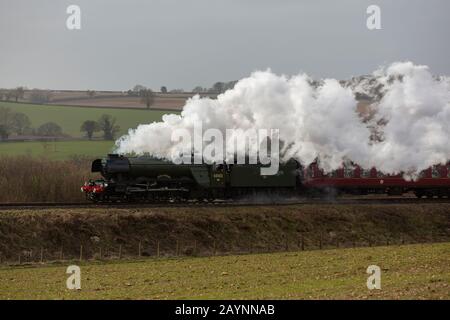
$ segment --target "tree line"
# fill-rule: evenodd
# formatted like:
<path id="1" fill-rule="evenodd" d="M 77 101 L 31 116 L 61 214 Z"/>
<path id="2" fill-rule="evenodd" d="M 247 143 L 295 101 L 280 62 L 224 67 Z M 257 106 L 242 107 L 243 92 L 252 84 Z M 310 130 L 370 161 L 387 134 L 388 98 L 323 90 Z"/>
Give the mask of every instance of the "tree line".
<path id="1" fill-rule="evenodd" d="M 25 91 L 28 90 L 24 87 L 19 87 L 12 89 L 0 89 L 0 101 L 13 101 L 17 102 L 20 100 L 25 100 Z M 27 100 L 33 103 L 40 104 L 46 103 L 50 102 L 51 98 L 51 90 L 32 89 L 27 94 Z"/>
<path id="2" fill-rule="evenodd" d="M 237 81 L 232 81 L 228 82 L 215 82 L 211 88 L 205 88 L 201 86 L 196 86 L 192 91 L 192 92 L 197 93 L 213 93 L 220 94 L 230 89 L 233 89 Z"/>
<path id="3" fill-rule="evenodd" d="M 120 131 L 120 126 L 116 122 L 116 118 L 110 115 L 104 114 L 96 121 L 92 120 L 87 120 L 83 122 L 80 128 L 80 132 L 85 132 L 88 139 L 92 140 L 94 133 L 102 131 L 104 140 L 113 140 L 118 132 Z"/>
<path id="4" fill-rule="evenodd" d="M 217 82 L 213 84 L 210 88 L 199 86 L 194 87 L 191 92 L 198 93 L 212 93 L 219 94 L 224 92 L 230 89 L 233 89 L 237 81 L 231 81 L 227 82 Z M 152 90 L 142 85 L 137 84 L 131 89 L 126 92 L 130 96 L 137 96 L 141 97 L 143 102 L 151 101 L 150 106 L 154 99 L 154 94 Z M 185 93 L 185 89 L 176 89 L 168 90 L 166 86 L 162 86 L 159 91 L 163 94 L 172 93 Z M 147 97 L 151 97 L 150 99 Z"/>
<path id="5" fill-rule="evenodd" d="M 8 139 L 10 135 L 15 134 L 19 136 L 26 135 L 49 136 L 62 136 L 62 128 L 57 124 L 53 122 L 48 122 L 41 125 L 37 128 L 32 128 L 30 119 L 26 114 L 19 112 L 13 112 L 10 108 L 0 107 L 0 138 L 4 140 Z"/>
<path id="6" fill-rule="evenodd" d="M 26 100 L 38 104 L 44 104 L 50 102 L 52 97 L 52 92 L 49 90 L 34 89 L 28 90 L 23 86 L 12 89 L 0 89 L 0 101 L 13 101 L 17 102 L 20 100 L 25 100 L 25 91 L 27 91 L 27 96 Z M 152 106 L 155 100 L 155 93 L 149 88 L 138 84 L 126 92 L 130 96 L 140 97 L 142 103 L 143 103 L 149 108 Z M 216 82 L 210 88 L 198 86 L 192 89 L 192 92 L 197 93 L 212 93 L 219 94 L 233 88 L 238 81 L 231 81 L 229 82 Z M 166 86 L 162 86 L 159 91 L 163 94 L 172 93 L 184 93 L 184 89 L 173 89 L 169 91 Z M 97 93 L 93 90 L 86 90 L 87 97 L 93 98 Z"/>
<path id="7" fill-rule="evenodd" d="M 13 112 L 10 108 L 0 107 L 0 140 L 7 140 L 12 135 L 22 136 L 26 135 L 48 137 L 59 137 L 64 136 L 63 130 L 60 125 L 54 122 L 47 122 L 36 128 L 32 128 L 30 119 L 26 114 L 19 112 Z M 91 141 L 95 132 L 103 132 L 103 139 L 112 141 L 120 130 L 120 128 L 115 117 L 104 113 L 97 121 L 93 120 L 87 120 L 83 122 L 80 128 L 80 132 L 85 132 L 88 139 Z"/>

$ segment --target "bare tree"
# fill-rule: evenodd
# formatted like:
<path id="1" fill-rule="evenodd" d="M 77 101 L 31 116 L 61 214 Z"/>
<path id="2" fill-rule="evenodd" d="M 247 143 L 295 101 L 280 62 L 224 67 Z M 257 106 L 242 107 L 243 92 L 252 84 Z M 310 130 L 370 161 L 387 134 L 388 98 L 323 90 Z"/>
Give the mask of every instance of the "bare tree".
<path id="1" fill-rule="evenodd" d="M 140 91 L 141 102 L 145 104 L 147 108 L 148 110 L 153 103 L 154 103 L 154 99 L 155 99 L 153 91 L 150 89 L 146 89 Z"/>
<path id="2" fill-rule="evenodd" d="M 13 95 L 11 90 L 6 90 L 4 94 L 6 102 L 7 101 L 9 101 Z"/>
<path id="3" fill-rule="evenodd" d="M 10 108 L 2 107 L 0 107 L 0 124 L 9 130 L 10 130 L 11 126 L 12 119 L 13 113 Z"/>
<path id="4" fill-rule="evenodd" d="M 197 93 L 207 92 L 207 89 L 200 86 L 195 87 L 192 91 L 192 92 Z"/>
<path id="5" fill-rule="evenodd" d="M 3 140 L 9 139 L 8 138 L 11 133 L 11 120 L 12 114 L 11 109 L 3 107 L 0 107 L 0 138 Z"/>
<path id="6" fill-rule="evenodd" d="M 16 87 L 18 88 L 14 89 L 12 94 L 14 97 L 16 102 L 18 102 L 19 99 L 23 99 L 24 97 L 24 95 L 25 91 L 23 87 Z"/>
<path id="7" fill-rule="evenodd" d="M 8 130 L 5 126 L 0 124 L 0 139 L 3 140 L 4 140 L 8 139 L 9 135 L 10 134 Z"/>
<path id="8" fill-rule="evenodd" d="M 221 82 L 216 82 L 213 86 L 212 88 L 214 92 L 219 93 L 223 93 L 225 90 L 225 83 Z"/>
<path id="9" fill-rule="evenodd" d="M 98 123 L 96 121 L 90 120 L 85 120 L 81 126 L 80 131 L 85 132 L 86 132 L 87 136 L 89 140 L 93 140 L 92 139 L 94 132 L 96 132 L 100 131 L 100 127 Z"/>
<path id="10" fill-rule="evenodd" d="M 120 126 L 116 124 L 116 118 L 112 117 L 111 115 L 103 114 L 98 121 L 99 128 L 103 131 L 105 140 L 113 140 L 115 136 L 120 129 Z"/>
<path id="11" fill-rule="evenodd" d="M 9 137 L 10 134 L 15 133 L 19 135 L 24 134 L 25 130 L 30 128 L 31 124 L 29 117 L 22 113 L 18 113 L 11 111 L 11 109 L 3 107 L 0 107 L 0 125 L 2 128 L 2 136 L 4 139 Z"/>
<path id="12" fill-rule="evenodd" d="M 12 129 L 17 135 L 21 135 L 25 134 L 25 131 L 31 127 L 31 122 L 27 115 L 26 115 L 22 113 L 14 113 L 12 116 L 11 125 Z"/>
<path id="13" fill-rule="evenodd" d="M 132 90 L 133 91 L 138 94 L 141 91 L 147 89 L 145 86 L 137 84 L 137 85 L 134 86 Z"/>
<path id="14" fill-rule="evenodd" d="M 62 134 L 62 128 L 57 124 L 53 122 L 47 122 L 39 127 L 37 130 L 38 135 L 45 136 L 61 136 Z"/>
<path id="15" fill-rule="evenodd" d="M 51 92 L 47 90 L 43 90 L 35 89 L 31 91 L 30 96 L 30 100 L 31 102 L 41 104 L 49 102 L 51 97 Z"/>

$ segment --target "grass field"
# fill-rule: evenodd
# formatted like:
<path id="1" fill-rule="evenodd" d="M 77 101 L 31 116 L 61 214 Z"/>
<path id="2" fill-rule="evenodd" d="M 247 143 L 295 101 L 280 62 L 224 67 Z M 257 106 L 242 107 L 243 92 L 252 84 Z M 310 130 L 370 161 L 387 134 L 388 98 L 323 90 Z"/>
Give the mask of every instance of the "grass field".
<path id="1" fill-rule="evenodd" d="M 81 290 L 73 291 L 66 289 L 66 267 L 70 264 L 33 267 L 5 267 L 0 269 L 0 299 L 316 299 L 321 298 L 368 299 L 450 299 L 450 243 L 434 244 L 314 251 L 201 258 L 153 259 L 135 262 L 95 263 L 81 263 Z M 381 267 L 381 290 L 368 290 L 366 286 L 367 277 L 366 270 L 368 266 L 374 264 Z"/>
<path id="2" fill-rule="evenodd" d="M 13 156 L 20 156 L 43 157 L 55 160 L 63 160 L 68 159 L 75 155 L 95 158 L 96 157 L 103 157 L 112 151 L 114 146 L 114 141 L 68 141 L 46 142 L 39 142 L 0 142 L 0 155 Z"/>
<path id="3" fill-rule="evenodd" d="M 131 110 L 112 108 L 78 107 L 38 105 L 16 103 L 0 102 L 0 107 L 7 107 L 16 112 L 20 112 L 26 114 L 29 118 L 34 128 L 38 127 L 42 124 L 50 121 L 58 124 L 63 128 L 63 132 L 73 137 L 82 137 L 84 133 L 80 132 L 80 126 L 86 120 L 97 120 L 103 114 L 109 114 L 117 118 L 117 123 L 121 129 L 119 134 L 125 134 L 129 128 L 135 128 L 139 124 L 143 124 L 161 120 L 163 114 L 170 113 L 167 111 L 145 110 Z"/>

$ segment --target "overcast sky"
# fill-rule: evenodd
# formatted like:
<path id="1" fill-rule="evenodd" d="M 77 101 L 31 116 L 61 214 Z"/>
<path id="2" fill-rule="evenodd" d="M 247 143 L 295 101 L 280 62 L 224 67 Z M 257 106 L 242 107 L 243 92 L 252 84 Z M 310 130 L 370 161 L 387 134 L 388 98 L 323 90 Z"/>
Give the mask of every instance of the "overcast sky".
<path id="1" fill-rule="evenodd" d="M 254 70 L 271 68 L 275 72 L 291 75 L 303 71 L 315 77 L 332 77 L 343 79 L 356 75 L 371 73 L 378 66 L 400 60 L 411 60 L 419 64 L 428 64 L 435 74 L 450 74 L 450 1 L 446 0 L 303 0 L 69 0 L 0 0 L 0 87 L 24 86 L 57 89 L 126 90 L 139 83 L 157 89 L 162 85 L 190 90 L 197 85 L 210 86 L 217 81 L 235 80 L 248 75 Z M 73 3 L 81 7 L 81 30 L 71 31 L 66 28 L 66 8 Z M 366 9 L 371 4 L 380 5 L 382 30 L 367 30 L 366 25 Z"/>

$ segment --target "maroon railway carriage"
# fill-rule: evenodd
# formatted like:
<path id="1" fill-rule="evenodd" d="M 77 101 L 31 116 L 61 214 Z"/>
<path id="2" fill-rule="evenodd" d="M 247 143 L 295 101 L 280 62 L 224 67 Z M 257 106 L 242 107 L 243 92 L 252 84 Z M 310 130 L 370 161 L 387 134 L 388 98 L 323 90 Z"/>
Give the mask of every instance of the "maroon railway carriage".
<path id="1" fill-rule="evenodd" d="M 376 193 L 394 195 L 399 195 L 409 192 L 414 192 L 417 197 L 426 197 L 430 198 L 435 197 L 450 197 L 450 162 L 446 165 L 437 165 L 424 171 L 420 174 L 420 178 L 415 181 L 408 181 L 403 178 L 401 174 L 397 175 L 386 175 L 374 168 L 370 170 L 365 170 L 356 165 L 348 166 L 343 167 L 326 175 L 315 163 L 310 165 L 304 172 L 303 186 L 308 190 L 313 190 L 316 192 L 329 192 L 334 189 L 337 193 L 364 194 Z"/>

